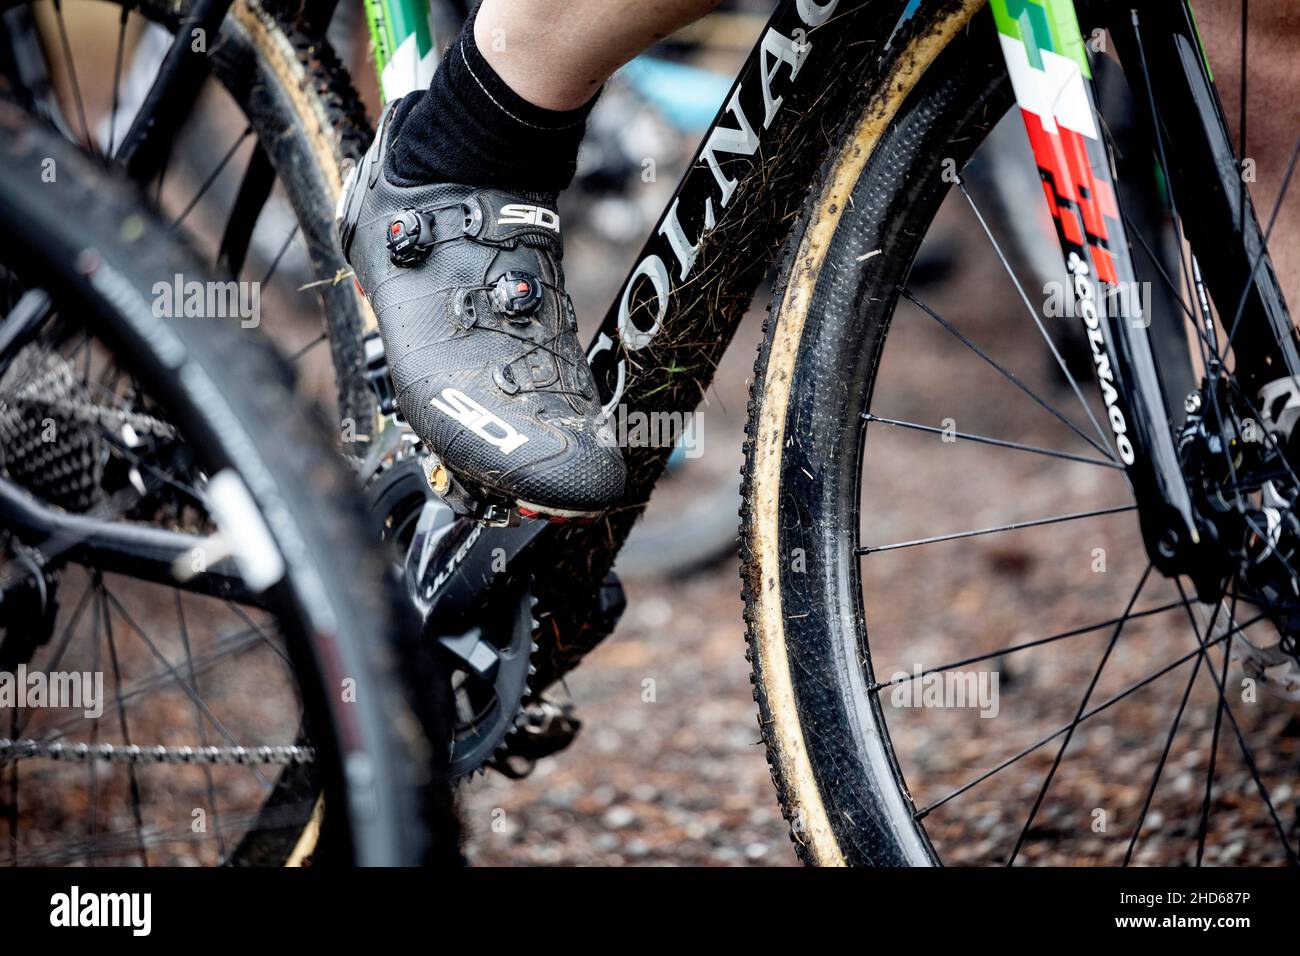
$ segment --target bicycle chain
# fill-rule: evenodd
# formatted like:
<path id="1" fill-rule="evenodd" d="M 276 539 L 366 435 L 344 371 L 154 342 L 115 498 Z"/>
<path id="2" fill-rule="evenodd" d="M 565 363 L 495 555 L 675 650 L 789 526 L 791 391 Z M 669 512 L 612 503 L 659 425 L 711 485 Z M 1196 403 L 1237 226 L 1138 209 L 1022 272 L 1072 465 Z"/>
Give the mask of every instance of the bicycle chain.
<path id="1" fill-rule="evenodd" d="M 0 737 L 0 759 L 42 758 L 83 764 L 93 759 L 109 763 L 160 764 L 283 765 L 312 763 L 315 758 L 315 748 L 291 745 L 248 747 L 186 746 L 153 746 L 101 744 L 94 745 L 36 741 L 32 739 L 12 739 Z"/>

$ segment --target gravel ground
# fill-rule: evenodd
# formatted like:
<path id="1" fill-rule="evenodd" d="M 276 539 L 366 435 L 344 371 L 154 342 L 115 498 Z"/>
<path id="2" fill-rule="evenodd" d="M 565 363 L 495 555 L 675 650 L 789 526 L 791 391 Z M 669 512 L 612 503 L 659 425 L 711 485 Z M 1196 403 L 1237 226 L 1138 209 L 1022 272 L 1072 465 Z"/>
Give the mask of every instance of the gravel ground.
<path id="1" fill-rule="evenodd" d="M 577 864 L 790 865 L 796 862 L 775 798 L 759 737 L 743 651 L 738 580 L 731 563 L 679 585 L 633 584 L 628 588 L 629 607 L 616 637 L 573 674 L 567 684 L 586 726 L 571 748 L 559 757 L 543 761 L 532 776 L 516 783 L 493 773 L 472 782 L 463 792 L 463 817 L 470 833 L 469 855 L 474 864 Z"/>

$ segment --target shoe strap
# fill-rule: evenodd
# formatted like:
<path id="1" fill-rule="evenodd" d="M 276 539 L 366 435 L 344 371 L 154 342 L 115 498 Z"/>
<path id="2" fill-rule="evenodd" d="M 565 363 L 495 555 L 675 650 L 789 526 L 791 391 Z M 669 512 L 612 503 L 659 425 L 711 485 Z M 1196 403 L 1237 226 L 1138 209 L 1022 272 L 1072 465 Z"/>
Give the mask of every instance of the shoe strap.
<path id="1" fill-rule="evenodd" d="M 467 197 L 462 204 L 464 215 L 462 224 L 463 234 L 485 244 L 513 246 L 518 243 L 546 248 L 558 254 L 561 247 L 559 215 L 549 204 L 502 191 L 489 189 L 476 192 Z"/>

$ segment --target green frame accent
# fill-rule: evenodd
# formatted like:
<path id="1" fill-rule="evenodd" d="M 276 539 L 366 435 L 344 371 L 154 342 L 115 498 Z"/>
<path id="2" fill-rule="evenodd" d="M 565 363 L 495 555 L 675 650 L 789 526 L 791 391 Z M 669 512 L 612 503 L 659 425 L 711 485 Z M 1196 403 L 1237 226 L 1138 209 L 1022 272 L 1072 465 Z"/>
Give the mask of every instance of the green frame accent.
<path id="1" fill-rule="evenodd" d="M 390 41 L 387 11 L 388 0 L 362 0 L 370 35 L 371 49 L 378 78 L 382 79 L 382 71 L 391 58 L 393 46 Z"/>
<path id="2" fill-rule="evenodd" d="M 370 35 L 376 74 L 382 90 L 383 73 L 397 48 L 414 34 L 419 57 L 426 54 L 434 47 L 427 0 L 362 0 Z"/>
<path id="3" fill-rule="evenodd" d="M 1187 4 L 1187 8 L 1197 40 L 1207 75 L 1213 84 L 1214 79 L 1206 48 L 1192 4 L 1190 0 Z"/>
<path id="4" fill-rule="evenodd" d="M 1039 69 L 1043 68 L 1041 50 L 1048 50 L 1076 62 L 1086 80 L 1092 78 L 1086 50 L 1072 0 L 989 0 L 998 32 L 1024 44 L 1030 64 Z"/>

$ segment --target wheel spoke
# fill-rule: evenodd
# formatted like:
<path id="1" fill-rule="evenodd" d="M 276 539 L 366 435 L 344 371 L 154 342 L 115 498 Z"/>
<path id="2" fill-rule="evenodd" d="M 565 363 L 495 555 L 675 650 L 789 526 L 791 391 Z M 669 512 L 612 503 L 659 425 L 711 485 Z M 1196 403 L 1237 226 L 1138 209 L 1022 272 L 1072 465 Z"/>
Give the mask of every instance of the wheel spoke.
<path id="1" fill-rule="evenodd" d="M 101 609 L 103 616 L 103 623 L 110 655 L 110 662 L 113 674 L 119 729 L 125 746 L 130 747 L 132 743 L 127 718 L 127 709 L 121 698 L 121 670 L 106 597 L 107 593 L 101 582 Z M 143 840 L 144 825 L 142 816 L 139 783 L 135 765 L 128 764 L 128 782 L 136 831 L 139 838 L 138 851 L 142 865 L 146 867 L 150 864 Z"/>
<path id="2" fill-rule="evenodd" d="M 1087 705 L 1113 650 L 1152 571 L 1152 565 L 1148 564 L 1130 598 L 1123 614 L 1116 625 L 1109 642 L 1097 666 L 1049 771 L 1042 785 L 1006 865 L 1012 866 L 1027 837 L 1034 820 L 1042 804 L 1077 727 L 1083 718 Z"/>
<path id="3" fill-rule="evenodd" d="M 290 363 L 296 363 L 316 347 L 326 341 L 328 337 L 327 333 L 322 333 L 316 337 L 289 356 Z"/>
<path id="4" fill-rule="evenodd" d="M 249 630 L 257 635 L 259 639 L 285 666 L 288 674 L 293 675 L 293 664 L 286 652 L 275 643 L 262 627 L 252 620 L 243 607 L 233 601 L 227 601 L 226 606 L 246 625 Z"/>
<path id="5" fill-rule="evenodd" d="M 119 106 L 120 83 L 124 54 L 126 30 L 129 14 L 129 4 L 124 4 L 120 13 L 116 52 L 114 67 L 109 124 L 108 128 L 109 138 L 105 155 L 111 159 L 115 152 L 116 143 L 115 138 L 117 117 Z"/>
<path id="6" fill-rule="evenodd" d="M 1006 524 L 987 528 L 944 534 L 918 539 L 877 546 L 860 546 L 854 549 L 856 555 L 862 555 L 889 551 L 946 541 L 950 541 L 998 533 L 1133 511 L 1137 505 L 1124 505 L 1108 508 L 1067 514 Z"/>
<path id="7" fill-rule="evenodd" d="M 864 412 L 861 417 L 867 421 L 889 426 L 915 430 L 933 434 L 951 435 L 958 439 L 1016 450 L 1066 460 L 1122 470 L 1124 466 L 1114 461 L 1034 446 L 1026 444 L 958 431 L 954 431 L 907 421 L 892 419 L 874 415 L 869 412 Z"/>
<path id="8" fill-rule="evenodd" d="M 1224 654 L 1220 680 L 1216 683 L 1218 694 L 1206 780 L 1205 792 L 1202 804 L 1198 828 L 1196 864 L 1199 868 L 1202 864 L 1207 834 L 1213 783 L 1215 778 L 1218 745 L 1222 721 L 1223 710 L 1226 705 L 1224 692 L 1231 655 L 1231 640 L 1224 644 Z M 1234 587 L 1229 618 L 1230 625 L 1235 625 L 1237 597 L 1234 581 Z"/>
<path id="9" fill-rule="evenodd" d="M 107 594 L 108 599 L 114 606 L 120 616 L 145 644 L 173 681 L 193 702 L 224 740 L 232 746 L 238 745 L 238 741 L 180 674 L 148 635 L 130 615 L 122 604 L 113 595 Z M 254 774 L 267 789 L 271 789 L 272 784 L 256 765 L 249 765 Z"/>
<path id="10" fill-rule="evenodd" d="M 1189 604 L 1187 613 L 1199 645 L 1198 651 L 1209 666 L 1208 670 L 1215 682 L 1223 709 L 1231 724 L 1241 752 L 1284 848 L 1289 862 L 1294 865 L 1298 863 L 1295 849 L 1291 846 L 1268 791 L 1264 783 L 1253 754 L 1237 721 L 1231 706 L 1227 701 L 1223 685 L 1219 683 L 1208 656 L 1209 644 L 1203 638 L 1198 624 Z M 1175 583 L 1182 597 L 1186 596 L 1181 580 L 1175 577 Z"/>
<path id="11" fill-rule="evenodd" d="M 1084 396 L 1075 378 L 1043 323 L 1037 309 L 1032 306 L 1020 280 L 1016 274 L 963 181 L 959 177 L 957 186 L 966 199 L 1007 274 L 1011 279 L 1021 300 L 1071 389 L 1075 395 L 1110 457 L 1110 441 Z"/>
<path id="12" fill-rule="evenodd" d="M 918 672 L 883 682 L 872 682 L 867 688 L 869 692 L 878 692 L 889 687 L 925 677 L 929 675 L 967 666 L 1028 649 L 1045 645 L 1069 638 L 1095 632 L 1120 623 L 1121 617 L 1107 620 L 1026 642 L 1010 646 L 957 661 L 927 668 Z M 1186 601 L 1175 601 L 1156 607 L 1133 612 L 1127 616 L 1130 621 L 1159 614 L 1185 606 Z"/>
<path id="13" fill-rule="evenodd" d="M 225 658 L 238 655 L 259 644 L 262 640 L 255 631 L 250 629 L 230 633 L 214 640 L 212 648 L 195 659 L 195 672 L 203 675 Z M 121 693 L 121 703 L 128 703 L 141 696 L 157 689 L 172 680 L 170 673 L 165 669 L 157 669 L 147 676 L 134 681 Z M 80 716 L 74 715 L 62 719 L 52 724 L 41 739 L 42 743 L 54 742 L 65 736 L 67 731 L 82 721 Z M 116 703 L 106 705 L 105 713 L 109 714 L 116 707 Z"/>
<path id="14" fill-rule="evenodd" d="M 199 695 L 198 673 L 194 661 L 182 599 L 179 591 L 173 591 L 177 618 L 178 631 L 182 642 L 189 681 Z M 209 805 L 208 812 L 212 815 L 213 827 L 217 839 L 219 859 L 223 862 L 227 859 L 224 837 L 222 832 L 218 815 L 218 807 L 211 767 L 205 763 L 203 769 Z M 195 705 L 195 715 L 196 729 L 200 746 L 206 747 L 208 743 L 207 731 L 201 710 Z"/>
<path id="15" fill-rule="evenodd" d="M 1196 335 L 1205 367 L 1210 367 L 1210 355 L 1217 355 L 1217 347 L 1207 339 L 1205 330 L 1184 300 L 1183 295 L 1141 232 L 1128 214 L 1123 212 L 1123 217 L 1128 229 L 1128 234 L 1137 240 L 1149 260 L 1155 267 L 1163 281 L 1172 294 L 1174 300 L 1187 318 L 1191 327 Z"/>
<path id="16" fill-rule="evenodd" d="M 900 294 L 915 305 L 1000 374 L 1037 404 L 1062 423 L 1084 441 L 1105 457 L 1112 458 L 1108 450 L 1099 444 L 1076 424 L 1061 412 L 1031 389 L 1011 371 L 1007 369 L 906 288 L 900 287 Z"/>
<path id="17" fill-rule="evenodd" d="M 1248 104 L 1247 87 L 1248 81 L 1247 58 L 1249 17 L 1248 12 L 1248 0 L 1241 0 L 1241 37 L 1239 55 L 1240 60 L 1239 69 L 1239 156 L 1247 156 L 1247 122 Z M 1239 234 L 1244 233 L 1245 225 L 1246 193 L 1247 195 L 1245 177 L 1239 177 L 1239 219 L 1238 228 Z"/>
<path id="18" fill-rule="evenodd" d="M 1067 732 L 1075 723 L 1071 721 L 1036 741 L 1020 751 L 937 800 L 914 812 L 914 819 L 921 819 L 940 807 L 1011 766 Z M 1199 648 L 1187 653 L 1163 666 L 1148 676 L 1126 688 L 1084 714 L 1079 723 L 1084 722 L 1164 676 L 1201 653 Z M 1225 641 L 1233 635 L 1264 619 L 1265 615 L 1260 614 L 1204 644 L 1207 648 Z"/>
<path id="19" fill-rule="evenodd" d="M 1243 317 L 1249 296 L 1249 291 L 1259 267 L 1267 254 L 1267 246 L 1290 185 L 1300 153 L 1300 137 L 1298 137 L 1291 153 L 1277 198 L 1274 203 L 1260 248 L 1256 253 L 1235 310 L 1232 325 L 1230 326 L 1224 350 L 1225 356 L 1231 348 L 1234 338 Z"/>
<path id="20" fill-rule="evenodd" d="M 93 588 L 88 585 L 78 602 L 57 644 L 55 653 L 50 662 L 44 669 L 48 672 L 57 671 L 82 616 L 95 593 Z M 17 719 L 14 737 L 16 739 L 26 727 L 27 721 L 30 717 L 30 712 L 23 712 L 21 716 Z M 15 715 L 19 714 L 20 710 L 15 710 Z"/>
<path id="21" fill-rule="evenodd" d="M 296 222 L 283 242 L 262 280 L 262 285 L 268 284 L 278 267 L 283 257 L 286 253 L 299 231 L 299 226 Z"/>
<path id="22" fill-rule="evenodd" d="M 91 138 L 80 87 L 72 55 L 70 42 L 62 7 L 62 0 L 53 0 L 53 5 L 56 15 L 61 49 L 65 67 L 67 69 L 83 139 L 88 150 L 96 151 L 95 144 Z"/>
<path id="23" fill-rule="evenodd" d="M 251 126 L 246 128 L 224 155 L 202 184 L 196 193 L 173 223 L 173 227 L 179 226 L 188 215 L 197 205 L 219 177 L 243 143 L 253 132 Z"/>
<path id="24" fill-rule="evenodd" d="M 187 822 L 168 830 L 151 827 L 138 837 L 134 831 L 107 831 L 90 838 L 62 842 L 54 846 L 40 846 L 23 855 L 23 865 L 48 867 L 66 865 L 93 851 L 112 856 L 127 853 L 142 837 L 147 847 L 193 844 L 205 839 L 206 834 L 194 832 Z M 237 835 L 255 830 L 299 829 L 302 820 L 316 804 L 313 800 L 288 802 L 269 808 L 265 806 L 258 810 L 243 810 L 226 814 L 225 830 Z M 18 861 L 12 857 L 8 860 L 0 860 L 0 864 L 18 865 Z"/>
<path id="25" fill-rule="evenodd" d="M 1191 674 L 1187 682 L 1178 708 L 1175 714 L 1162 751 L 1153 773 L 1143 804 L 1129 842 L 1124 859 L 1123 866 L 1129 866 L 1141 831 L 1178 730 L 1189 699 L 1198 676 L 1204 655 L 1198 655 Z M 1222 607 L 1221 601 L 1210 619 L 1208 632 L 1212 634 L 1214 624 Z"/>
<path id="26" fill-rule="evenodd" d="M 91 586 L 95 592 L 94 606 L 91 613 L 93 625 L 91 673 L 101 673 L 101 642 L 100 638 L 101 618 L 99 611 L 99 602 L 102 591 L 101 584 L 101 575 L 96 570 L 92 575 Z M 89 789 L 91 793 L 89 863 L 93 866 L 95 857 L 94 851 L 98 830 L 98 798 L 96 761 L 88 761 L 87 766 L 89 781 Z M 90 747 L 95 747 L 98 743 L 100 721 L 96 720 L 91 723 L 90 736 Z"/>

